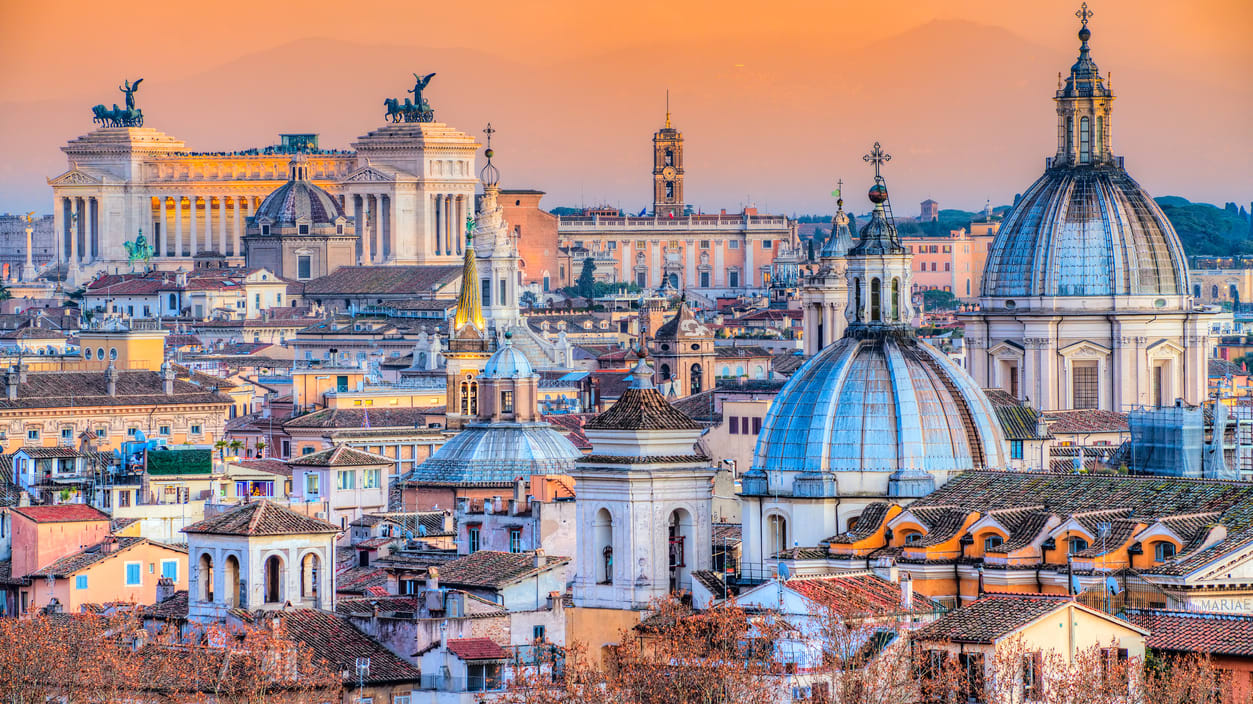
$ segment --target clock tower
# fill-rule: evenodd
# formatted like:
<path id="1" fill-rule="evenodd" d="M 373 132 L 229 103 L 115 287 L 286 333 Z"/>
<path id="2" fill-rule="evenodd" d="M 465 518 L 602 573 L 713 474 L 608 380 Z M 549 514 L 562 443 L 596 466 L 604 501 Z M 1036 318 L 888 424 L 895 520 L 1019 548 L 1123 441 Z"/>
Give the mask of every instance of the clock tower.
<path id="1" fill-rule="evenodd" d="M 654 204 L 653 211 L 657 217 L 680 217 L 684 214 L 683 185 L 683 139 L 679 130 L 672 128 L 669 109 L 667 92 L 667 106 L 665 126 L 654 134 Z"/>

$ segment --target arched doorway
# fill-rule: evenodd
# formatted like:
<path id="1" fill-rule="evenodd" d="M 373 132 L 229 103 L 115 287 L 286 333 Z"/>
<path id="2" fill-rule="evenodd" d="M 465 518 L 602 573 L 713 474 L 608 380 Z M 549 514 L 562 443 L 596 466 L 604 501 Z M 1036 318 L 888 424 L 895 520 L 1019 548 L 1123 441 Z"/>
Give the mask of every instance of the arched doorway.
<path id="1" fill-rule="evenodd" d="M 228 555 L 224 561 L 225 575 L 224 573 L 225 581 L 224 587 L 227 604 L 233 607 L 240 606 L 244 600 L 241 595 L 239 562 L 236 557 L 232 555 Z"/>
<path id="2" fill-rule="evenodd" d="M 200 599 L 205 602 L 212 602 L 214 599 L 214 592 L 213 588 L 214 578 L 213 563 L 212 558 L 207 552 L 200 556 L 197 575 L 198 583 L 198 590 Z"/>
<path id="3" fill-rule="evenodd" d="M 668 277 L 669 282 L 671 287 L 676 289 L 679 288 L 679 277 L 677 273 L 671 273 Z"/>
<path id="4" fill-rule="evenodd" d="M 787 530 L 787 521 L 784 516 L 777 514 L 773 514 L 767 517 L 766 533 L 767 543 L 767 549 L 762 558 L 768 557 L 784 550 L 788 547 L 787 539 L 788 535 Z"/>
<path id="5" fill-rule="evenodd" d="M 693 520 L 691 514 L 683 509 L 676 509 L 670 515 L 667 528 L 668 532 L 670 583 L 670 591 L 678 591 L 684 589 L 690 589 L 690 574 L 692 567 L 688 548 L 695 548 L 693 530 Z"/>
<path id="6" fill-rule="evenodd" d="M 283 586 L 284 576 L 282 561 L 276 554 L 266 559 L 264 566 L 264 601 L 268 603 L 277 603 L 281 601 L 281 596 L 284 592 Z"/>
<path id="7" fill-rule="evenodd" d="M 301 598 L 308 602 L 313 602 L 313 608 L 320 608 L 319 599 L 319 587 L 318 583 L 320 567 L 320 559 L 316 553 L 308 553 L 301 559 Z"/>

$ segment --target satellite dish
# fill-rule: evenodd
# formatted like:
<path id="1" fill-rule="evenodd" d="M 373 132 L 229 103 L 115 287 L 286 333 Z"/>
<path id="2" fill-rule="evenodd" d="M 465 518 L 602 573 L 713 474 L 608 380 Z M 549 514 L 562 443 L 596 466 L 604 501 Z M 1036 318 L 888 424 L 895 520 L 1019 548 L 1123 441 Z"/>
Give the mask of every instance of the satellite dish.
<path id="1" fill-rule="evenodd" d="M 778 563 L 778 576 L 781 581 L 787 581 L 790 577 L 790 569 L 786 563 Z"/>
<path id="2" fill-rule="evenodd" d="M 1122 590 L 1121 586 L 1114 577 L 1111 576 L 1106 578 L 1106 589 L 1111 595 L 1120 593 Z"/>
<path id="3" fill-rule="evenodd" d="M 137 430 L 135 434 L 135 442 L 146 442 L 146 437 L 142 430 Z"/>

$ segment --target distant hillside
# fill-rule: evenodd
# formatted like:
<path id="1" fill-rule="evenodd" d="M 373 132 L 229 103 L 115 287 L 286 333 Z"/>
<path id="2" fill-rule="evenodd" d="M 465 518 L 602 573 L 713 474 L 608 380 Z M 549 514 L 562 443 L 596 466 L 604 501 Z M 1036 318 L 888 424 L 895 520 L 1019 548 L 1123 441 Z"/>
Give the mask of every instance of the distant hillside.
<path id="1" fill-rule="evenodd" d="M 1253 254 L 1253 241 L 1250 237 L 1250 224 L 1247 219 L 1247 211 L 1242 212 L 1233 207 L 1226 209 L 1203 203 L 1193 203 L 1184 198 L 1176 196 L 1164 196 L 1155 199 L 1178 233 L 1186 254 L 1190 256 L 1207 255 Z"/>

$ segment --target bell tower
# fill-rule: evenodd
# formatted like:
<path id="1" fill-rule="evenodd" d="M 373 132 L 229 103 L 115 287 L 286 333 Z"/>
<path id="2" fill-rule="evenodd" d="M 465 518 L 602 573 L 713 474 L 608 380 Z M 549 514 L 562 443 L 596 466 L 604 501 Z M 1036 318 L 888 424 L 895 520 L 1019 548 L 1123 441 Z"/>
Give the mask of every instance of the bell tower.
<path id="1" fill-rule="evenodd" d="M 683 139 L 680 131 L 672 127 L 669 106 L 668 90 L 665 126 L 654 134 L 654 202 L 653 211 L 656 216 L 673 218 L 682 216 L 685 208 L 683 196 Z"/>

